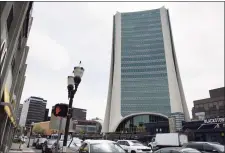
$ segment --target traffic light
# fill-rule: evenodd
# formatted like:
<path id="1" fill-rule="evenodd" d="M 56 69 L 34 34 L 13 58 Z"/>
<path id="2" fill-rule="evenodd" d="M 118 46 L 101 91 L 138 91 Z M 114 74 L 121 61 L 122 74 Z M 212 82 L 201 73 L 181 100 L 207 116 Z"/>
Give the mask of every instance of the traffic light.
<path id="1" fill-rule="evenodd" d="M 53 113 L 56 117 L 66 117 L 68 112 L 68 105 L 66 104 L 56 104 L 54 108 Z"/>

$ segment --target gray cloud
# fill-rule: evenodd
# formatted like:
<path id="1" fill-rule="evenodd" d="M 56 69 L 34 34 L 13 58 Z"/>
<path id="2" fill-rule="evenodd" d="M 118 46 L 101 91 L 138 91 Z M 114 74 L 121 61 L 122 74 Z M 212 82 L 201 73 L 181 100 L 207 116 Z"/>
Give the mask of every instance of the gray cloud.
<path id="1" fill-rule="evenodd" d="M 108 88 L 110 56 L 111 55 L 112 29 L 112 18 L 116 11 L 126 12 L 153 9 L 163 6 L 169 8 L 176 51 L 185 93 L 188 104 L 189 110 L 191 110 L 193 100 L 208 97 L 208 89 L 224 86 L 224 7 L 223 3 L 213 2 L 184 2 L 180 3 L 176 2 L 159 3 L 151 2 L 140 3 L 134 2 L 119 3 L 99 2 L 84 3 L 72 2 L 35 2 L 33 15 L 34 19 L 28 45 L 31 47 L 28 60 L 27 78 L 22 98 L 22 101 L 30 96 L 40 96 L 48 100 L 48 107 L 60 102 L 67 102 L 66 80 L 67 76 L 71 73 L 74 66 L 81 60 L 85 69 L 84 77 L 74 100 L 74 106 L 88 109 L 88 118 L 97 116 L 103 118 L 105 110 Z"/>

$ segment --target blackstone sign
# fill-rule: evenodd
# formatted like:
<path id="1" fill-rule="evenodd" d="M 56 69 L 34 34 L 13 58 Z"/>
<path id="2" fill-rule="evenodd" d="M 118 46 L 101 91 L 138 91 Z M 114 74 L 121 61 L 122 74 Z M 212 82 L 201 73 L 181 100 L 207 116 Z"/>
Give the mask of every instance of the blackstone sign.
<path id="1" fill-rule="evenodd" d="M 206 124 L 217 123 L 224 123 L 225 122 L 225 118 L 215 118 L 213 119 L 208 119 L 204 120 L 205 125 Z"/>

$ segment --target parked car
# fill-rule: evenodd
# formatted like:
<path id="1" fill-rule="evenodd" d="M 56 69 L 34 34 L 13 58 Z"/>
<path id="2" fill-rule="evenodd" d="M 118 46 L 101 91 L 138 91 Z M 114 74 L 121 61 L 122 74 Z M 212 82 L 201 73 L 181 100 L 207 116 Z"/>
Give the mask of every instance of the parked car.
<path id="1" fill-rule="evenodd" d="M 68 140 L 67 143 L 67 148 L 68 152 L 75 152 L 81 147 L 83 140 L 82 140 L 78 138 L 73 138 L 72 140 Z M 60 141 L 59 144 L 59 152 L 62 152 L 63 145 L 63 141 Z"/>
<path id="2" fill-rule="evenodd" d="M 186 144 L 185 143 L 183 147 L 188 148 L 192 148 L 196 149 L 201 152 L 204 153 L 223 153 L 225 152 L 224 147 L 223 145 L 217 143 L 211 142 L 190 142 Z"/>
<path id="3" fill-rule="evenodd" d="M 201 153 L 201 152 L 197 150 L 192 148 L 188 148 L 176 147 L 166 147 L 168 148 L 163 148 L 153 152 L 156 153 Z"/>
<path id="4" fill-rule="evenodd" d="M 35 137 L 33 141 L 32 146 L 35 147 L 36 145 L 36 143 L 40 137 Z"/>
<path id="5" fill-rule="evenodd" d="M 117 142 L 123 149 L 129 153 L 133 153 L 140 152 L 148 153 L 152 152 L 152 149 L 151 148 L 144 145 L 140 142 L 136 140 L 118 140 Z"/>
<path id="6" fill-rule="evenodd" d="M 124 149 L 117 143 L 113 141 L 105 140 L 85 140 L 77 152 L 78 153 L 126 153 Z"/>
<path id="7" fill-rule="evenodd" d="M 42 149 L 44 142 L 48 140 L 45 138 L 40 138 L 38 139 L 37 139 L 35 147 L 37 149 Z"/>
<path id="8" fill-rule="evenodd" d="M 58 140 L 53 139 L 49 139 L 43 143 L 42 149 L 42 153 L 52 153 L 52 147 L 53 149 L 55 142 Z"/>

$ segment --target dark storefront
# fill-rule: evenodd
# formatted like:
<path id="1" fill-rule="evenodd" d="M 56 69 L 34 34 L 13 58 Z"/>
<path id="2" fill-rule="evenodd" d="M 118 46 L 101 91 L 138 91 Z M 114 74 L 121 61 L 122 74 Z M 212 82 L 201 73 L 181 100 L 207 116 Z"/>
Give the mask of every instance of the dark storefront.
<path id="1" fill-rule="evenodd" d="M 199 121 L 183 122 L 183 126 L 182 131 L 186 133 L 188 136 L 189 141 L 201 141 L 214 142 L 218 142 L 222 144 L 225 144 L 225 140 L 224 142 L 225 136 L 224 138 L 225 132 L 225 118 L 216 118 L 214 119 L 208 119 L 203 121 Z"/>

